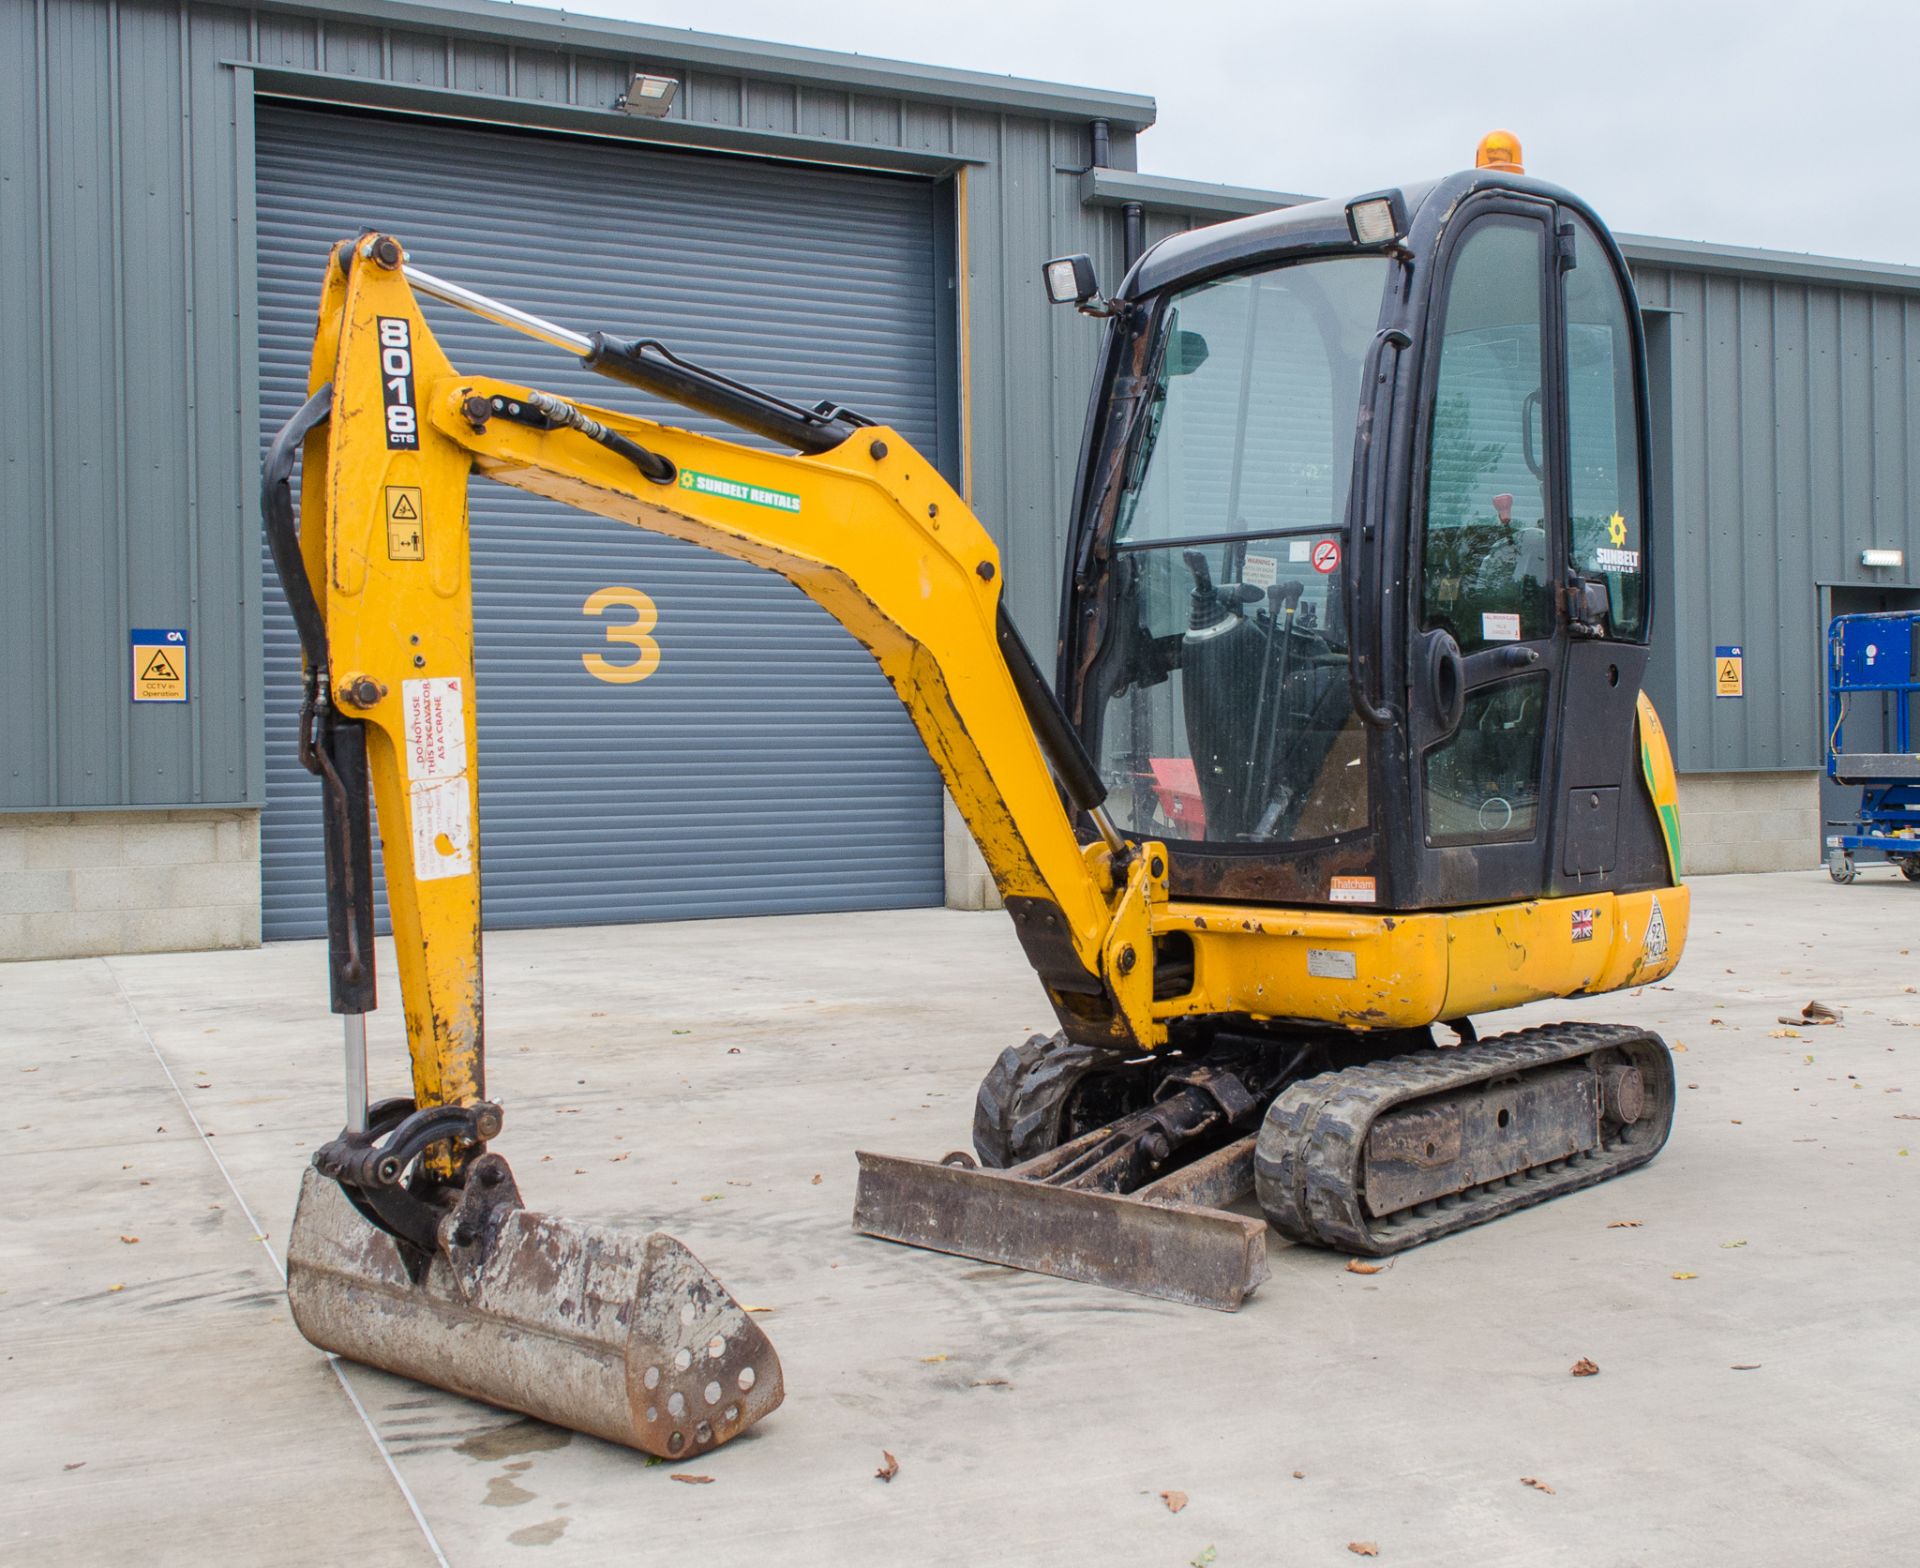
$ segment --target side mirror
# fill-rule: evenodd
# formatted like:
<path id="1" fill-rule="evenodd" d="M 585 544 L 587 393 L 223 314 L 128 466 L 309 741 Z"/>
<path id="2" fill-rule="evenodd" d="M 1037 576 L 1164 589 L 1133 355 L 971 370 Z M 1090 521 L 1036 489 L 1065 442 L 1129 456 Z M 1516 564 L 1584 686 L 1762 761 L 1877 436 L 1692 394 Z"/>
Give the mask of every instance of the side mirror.
<path id="1" fill-rule="evenodd" d="M 1090 257 L 1083 253 L 1048 260 L 1043 266 L 1043 277 L 1049 298 L 1053 303 L 1079 306 L 1097 298 L 1099 291 L 1094 265 Z"/>

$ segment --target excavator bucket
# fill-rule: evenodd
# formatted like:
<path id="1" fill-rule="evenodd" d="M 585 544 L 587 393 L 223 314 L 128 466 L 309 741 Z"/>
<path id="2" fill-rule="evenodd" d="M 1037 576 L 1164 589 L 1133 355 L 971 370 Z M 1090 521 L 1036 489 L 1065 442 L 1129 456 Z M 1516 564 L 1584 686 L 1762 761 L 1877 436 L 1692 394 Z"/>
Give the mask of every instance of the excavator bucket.
<path id="1" fill-rule="evenodd" d="M 464 1227 L 457 1212 L 449 1226 L 452 1244 L 425 1255 L 365 1218 L 336 1181 L 311 1168 L 306 1170 L 288 1247 L 288 1296 L 297 1327 L 315 1346 L 372 1366 L 668 1459 L 686 1459 L 732 1439 L 779 1405 L 784 1394 L 780 1364 L 766 1336 L 699 1260 L 673 1237 L 563 1219 L 522 1209 L 497 1155 L 476 1161 L 476 1181 L 497 1166 L 510 1196 L 480 1223 Z"/>

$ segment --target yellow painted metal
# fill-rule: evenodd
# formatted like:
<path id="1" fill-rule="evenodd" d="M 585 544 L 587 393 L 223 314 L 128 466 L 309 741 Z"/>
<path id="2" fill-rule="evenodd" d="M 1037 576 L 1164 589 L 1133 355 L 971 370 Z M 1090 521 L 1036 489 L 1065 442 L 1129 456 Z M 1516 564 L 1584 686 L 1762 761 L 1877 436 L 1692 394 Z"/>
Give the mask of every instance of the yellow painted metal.
<path id="1" fill-rule="evenodd" d="M 1681 881 L 1683 856 L 1676 769 L 1662 723 L 1650 698 L 1642 690 L 1637 699 L 1637 715 L 1643 778 L 1656 811 L 1666 848 L 1671 876 L 1676 884 Z"/>
<path id="2" fill-rule="evenodd" d="M 456 444 L 420 437 L 416 450 L 388 445 L 380 318 L 407 322 L 412 382 L 417 389 L 453 376 L 399 275 L 362 256 L 342 285 L 330 266 L 312 379 L 334 383 L 333 414 L 324 429 L 326 457 L 303 473 L 304 552 L 321 560 L 334 703 L 343 715 L 364 721 L 416 1095 L 420 1104 L 470 1104 L 483 1096 L 478 810 L 466 495 L 469 458 Z M 423 496 L 420 559 L 393 559 L 388 549 L 386 487 L 416 487 Z M 324 495 L 324 518 L 313 514 Z"/>
<path id="3" fill-rule="evenodd" d="M 1221 1013 L 1304 1022 L 1320 1022 L 1359 1030 L 1418 1027 L 1545 999 L 1599 993 L 1662 978 L 1676 966 L 1685 942 L 1690 893 L 1682 886 L 1644 892 L 1533 900 L 1502 906 L 1400 915 L 1353 914 L 1330 910 L 1272 909 L 1178 901 L 1154 908 L 1151 923 L 1156 938 L 1182 935 L 1193 941 L 1195 978 L 1189 993 L 1153 1003 L 1156 1020 Z M 1656 901 L 1663 935 L 1650 938 Z"/>
<path id="4" fill-rule="evenodd" d="M 581 413 L 672 462 L 677 478 L 661 485 L 585 434 L 469 415 L 492 398 L 526 402 L 526 388 L 456 372 L 437 346 L 401 274 L 362 257 L 345 281 L 330 267 L 311 383 L 334 382 L 334 419 L 309 445 L 303 546 L 323 574 L 336 701 L 366 722 L 417 1094 L 422 1103 L 471 1101 L 482 1093 L 478 838 L 466 488 L 470 468 L 496 481 L 776 571 L 814 599 L 867 647 L 904 703 L 1006 899 L 1042 900 L 1060 911 L 1061 934 L 1100 993 L 1097 1026 L 1114 1044 L 1153 1050 L 1181 1016 L 1240 1014 L 1368 1029 L 1417 1026 L 1546 998 L 1604 991 L 1661 977 L 1677 963 L 1687 930 L 1687 890 L 1535 900 L 1495 908 L 1394 915 L 1169 901 L 1165 848 L 1138 844 L 1120 874 L 1104 845 L 1080 845 L 998 646 L 999 552 L 965 502 L 901 435 L 884 427 L 865 428 L 834 450 L 810 457 L 768 452 L 583 404 Z M 431 836 L 407 750 L 420 716 L 419 681 L 456 680 L 465 765 L 456 777 L 469 828 L 464 869 Z M 407 322 L 419 419 L 417 450 L 388 446 L 378 322 Z M 387 486 L 417 488 L 423 514 L 420 559 L 392 558 L 384 509 Z M 1185 996 L 1153 1000 L 1154 943 L 1178 934 L 1193 941 L 1196 978 Z M 1673 775 L 1663 737 L 1642 706 L 1642 753 L 1657 806 Z"/>

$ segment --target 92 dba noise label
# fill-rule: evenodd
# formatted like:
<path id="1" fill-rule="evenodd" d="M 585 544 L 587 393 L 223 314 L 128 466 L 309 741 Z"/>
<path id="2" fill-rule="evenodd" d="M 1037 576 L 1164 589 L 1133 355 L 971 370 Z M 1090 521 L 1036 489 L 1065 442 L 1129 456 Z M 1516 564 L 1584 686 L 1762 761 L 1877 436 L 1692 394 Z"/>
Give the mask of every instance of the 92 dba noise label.
<path id="1" fill-rule="evenodd" d="M 411 348 L 410 322 L 405 318 L 378 317 L 377 321 L 385 416 L 386 443 L 389 449 L 418 450 L 418 421 L 414 392 L 414 365 Z"/>

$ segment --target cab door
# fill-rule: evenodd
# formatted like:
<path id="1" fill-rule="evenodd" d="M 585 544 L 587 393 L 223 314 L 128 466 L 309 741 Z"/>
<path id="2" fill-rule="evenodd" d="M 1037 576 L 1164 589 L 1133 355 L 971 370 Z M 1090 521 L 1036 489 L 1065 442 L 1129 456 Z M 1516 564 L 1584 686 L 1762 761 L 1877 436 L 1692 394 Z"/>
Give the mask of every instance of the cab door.
<path id="1" fill-rule="evenodd" d="M 1555 206 L 1542 200 L 1504 194 L 1476 202 L 1454 221 L 1428 309 L 1411 502 L 1407 719 L 1414 872 L 1408 905 L 1489 904 L 1547 892 L 1569 637 L 1565 568 L 1569 537 L 1564 512 L 1564 404 Z"/>

